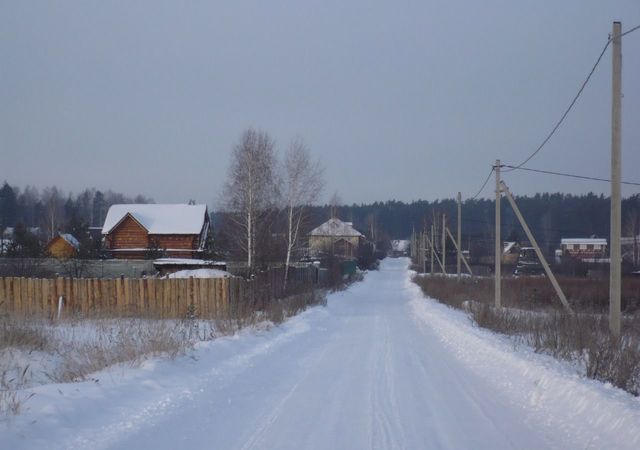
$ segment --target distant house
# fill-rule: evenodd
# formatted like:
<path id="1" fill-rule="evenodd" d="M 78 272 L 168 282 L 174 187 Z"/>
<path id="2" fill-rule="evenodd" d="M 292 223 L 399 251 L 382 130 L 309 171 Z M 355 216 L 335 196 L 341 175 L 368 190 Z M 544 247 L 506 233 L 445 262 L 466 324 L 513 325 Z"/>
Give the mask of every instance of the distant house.
<path id="1" fill-rule="evenodd" d="M 309 247 L 311 255 L 318 255 L 332 253 L 338 256 L 348 258 L 356 258 L 358 250 L 365 236 L 354 228 L 351 222 L 344 222 L 337 218 L 332 218 L 318 227 L 312 230 L 309 235 Z"/>
<path id="2" fill-rule="evenodd" d="M 119 204 L 110 206 L 102 230 L 105 250 L 113 257 L 119 259 L 143 259 L 152 257 L 193 258 L 199 258 L 203 252 L 210 226 L 210 220 L 206 205 L 166 204 Z"/>
<path id="3" fill-rule="evenodd" d="M 410 240 L 391 240 L 391 245 L 390 256 L 397 257 L 408 256 L 410 247 Z"/>
<path id="4" fill-rule="evenodd" d="M 4 255 L 8 251 L 12 244 L 13 240 L 13 228 L 6 228 L 3 230 L 0 229 L 0 256 Z"/>
<path id="5" fill-rule="evenodd" d="M 521 247 L 519 243 L 512 241 L 504 241 L 503 244 L 503 252 L 501 258 L 502 264 L 517 264 L 520 252 Z"/>
<path id="6" fill-rule="evenodd" d="M 48 242 L 46 246 L 46 253 L 52 257 L 64 259 L 71 258 L 75 256 L 80 248 L 80 243 L 72 234 L 63 234 L 61 233 Z"/>
<path id="7" fill-rule="evenodd" d="M 607 240 L 600 238 L 563 238 L 561 241 L 561 254 L 564 256 L 570 256 L 581 260 L 588 259 L 605 258 L 607 251 Z"/>

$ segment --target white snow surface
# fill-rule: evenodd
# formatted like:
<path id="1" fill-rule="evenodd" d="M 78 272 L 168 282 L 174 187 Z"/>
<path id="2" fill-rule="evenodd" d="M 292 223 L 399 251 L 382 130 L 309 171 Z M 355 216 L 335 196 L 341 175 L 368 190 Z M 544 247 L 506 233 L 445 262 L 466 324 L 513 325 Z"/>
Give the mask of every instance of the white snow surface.
<path id="1" fill-rule="evenodd" d="M 410 245 L 410 241 L 408 240 L 391 240 L 391 246 L 392 250 L 400 252 L 403 252 L 408 251 Z"/>
<path id="2" fill-rule="evenodd" d="M 599 245 L 607 245 L 607 239 L 601 238 L 561 238 L 561 245 L 583 244 L 584 245 L 590 244 Z"/>
<path id="3" fill-rule="evenodd" d="M 102 234 L 108 234 L 127 214 L 131 214 L 150 234 L 201 234 L 207 212 L 207 206 L 203 204 L 198 205 L 178 204 L 114 204 L 109 209 L 102 230 Z"/>
<path id="4" fill-rule="evenodd" d="M 423 297 L 419 288 L 411 282 L 407 258 L 384 260 L 380 270 L 367 273 L 365 280 L 329 297 L 327 308 L 315 307 L 270 330 L 247 330 L 237 335 L 200 344 L 191 355 L 173 361 L 154 359 L 139 368 L 117 367 L 95 374 L 95 380 L 81 383 L 42 386 L 25 390 L 24 395 L 33 394 L 24 413 L 0 425 L 0 448 L 97 449 L 153 448 L 274 449 L 640 449 L 640 400 L 609 386 L 582 378 L 568 365 L 526 349 L 515 349 L 508 339 L 473 326 L 465 314 Z"/>
<path id="5" fill-rule="evenodd" d="M 71 234 L 66 233 L 64 234 L 61 233 L 60 236 L 61 237 L 72 246 L 76 249 L 79 249 L 80 245 L 79 241 Z"/>
<path id="6" fill-rule="evenodd" d="M 344 222 L 337 218 L 332 218 L 321 225 L 312 230 L 309 234 L 313 236 L 327 236 L 350 237 L 364 236 L 354 228 L 351 222 Z"/>
<path id="7" fill-rule="evenodd" d="M 220 261 L 205 260 L 199 259 L 175 258 L 161 258 L 153 261 L 154 265 L 162 266 L 171 265 L 188 265 L 205 266 L 226 265 L 226 262 Z"/>
<path id="8" fill-rule="evenodd" d="M 222 278 L 231 277 L 232 275 L 228 272 L 221 270 L 216 269 L 212 269 L 202 268 L 204 269 L 185 270 L 177 271 L 168 275 L 168 278 Z"/>

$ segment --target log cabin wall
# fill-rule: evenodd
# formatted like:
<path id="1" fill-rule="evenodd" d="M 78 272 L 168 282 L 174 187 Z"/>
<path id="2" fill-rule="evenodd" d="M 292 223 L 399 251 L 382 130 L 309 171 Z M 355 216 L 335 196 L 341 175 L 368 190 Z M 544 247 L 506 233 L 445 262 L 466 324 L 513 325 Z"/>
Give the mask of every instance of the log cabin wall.
<path id="1" fill-rule="evenodd" d="M 76 253 L 76 249 L 69 243 L 60 236 L 56 236 L 47 246 L 47 253 L 55 258 L 72 258 Z"/>
<path id="2" fill-rule="evenodd" d="M 127 216 L 107 237 L 106 241 L 108 249 L 122 249 L 131 248 L 140 249 L 149 247 L 149 237 L 147 231 L 131 217 Z"/>
<path id="3" fill-rule="evenodd" d="M 198 236 L 194 235 L 151 235 L 150 238 L 156 242 L 159 248 L 172 249 L 178 249 L 193 250 L 197 249 L 197 240 Z"/>
<path id="4" fill-rule="evenodd" d="M 201 234 L 148 234 L 147 230 L 131 217 L 127 216 L 123 221 L 112 230 L 106 237 L 106 250 L 113 250 L 113 257 L 120 259 L 144 259 L 148 257 L 147 250 L 156 249 L 163 249 L 168 250 L 166 256 L 176 258 L 196 258 L 200 256 L 199 250 Z M 132 250 L 126 252 L 127 248 Z"/>

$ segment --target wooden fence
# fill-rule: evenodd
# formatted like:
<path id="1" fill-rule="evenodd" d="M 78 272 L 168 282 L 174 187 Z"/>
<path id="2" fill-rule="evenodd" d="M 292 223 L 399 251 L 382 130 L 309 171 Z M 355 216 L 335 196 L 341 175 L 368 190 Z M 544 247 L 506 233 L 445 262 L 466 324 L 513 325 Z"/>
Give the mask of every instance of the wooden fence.
<path id="1" fill-rule="evenodd" d="M 109 279 L 74 279 L 68 278 L 46 279 L 5 277 L 0 279 L 0 312 L 53 315 L 57 312 L 59 299 L 63 296 L 63 310 L 65 314 L 97 314 L 138 315 L 165 318 L 178 318 L 193 314 L 205 318 L 221 317 L 229 313 L 231 306 L 242 298 L 247 284 L 243 279 L 234 277 L 215 279 L 196 278 L 182 279 L 129 279 L 125 278 Z"/>
<path id="2" fill-rule="evenodd" d="M 283 285 L 284 272 L 280 268 L 258 273 L 250 281 L 239 277 L 211 279 L 204 278 L 170 279 L 147 278 L 143 279 L 120 278 L 112 279 L 82 278 L 68 278 L 44 279 L 36 278 L 0 277 L 0 313 L 7 312 L 23 314 L 40 314 L 52 316 L 57 312 L 59 300 L 63 296 L 63 314 L 80 314 L 87 315 L 98 314 L 131 315 L 166 318 L 180 318 L 192 315 L 203 318 L 225 317 L 244 307 L 254 310 L 263 309 L 272 301 L 313 285 L 317 281 L 305 273 L 298 274 L 294 271 L 286 291 Z"/>

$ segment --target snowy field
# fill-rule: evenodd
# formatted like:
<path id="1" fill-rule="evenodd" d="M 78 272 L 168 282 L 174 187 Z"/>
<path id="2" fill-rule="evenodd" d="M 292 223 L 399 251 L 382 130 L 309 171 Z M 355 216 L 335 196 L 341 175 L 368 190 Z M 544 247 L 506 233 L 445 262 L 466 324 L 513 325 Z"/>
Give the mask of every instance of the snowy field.
<path id="1" fill-rule="evenodd" d="M 315 307 L 270 330 L 247 330 L 232 336 L 197 344 L 194 350 L 173 360 L 150 359 L 137 368 L 121 364 L 94 374 L 89 381 L 28 387 L 22 393 L 30 397 L 22 414 L 0 424 L 0 449 L 44 448 L 57 449 L 204 448 L 227 449 L 554 449 L 640 449 L 640 400 L 618 389 L 580 377 L 572 366 L 522 348 L 515 349 L 508 339 L 473 326 L 465 314 L 423 297 L 418 287 L 412 283 L 407 259 L 384 260 L 380 271 L 368 273 L 364 281 L 351 286 L 347 291 L 329 295 L 327 307 Z"/>

